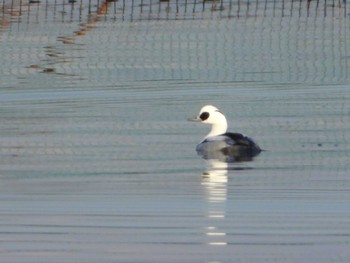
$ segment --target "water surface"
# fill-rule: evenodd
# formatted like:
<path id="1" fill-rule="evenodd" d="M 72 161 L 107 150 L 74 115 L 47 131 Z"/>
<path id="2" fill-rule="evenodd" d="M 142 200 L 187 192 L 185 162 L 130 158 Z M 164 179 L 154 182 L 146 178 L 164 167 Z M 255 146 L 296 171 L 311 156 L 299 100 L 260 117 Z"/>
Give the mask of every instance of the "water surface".
<path id="1" fill-rule="evenodd" d="M 1 261 L 8 262 L 304 262 L 346 262 L 350 260 L 349 245 L 350 240 L 349 119 L 349 20 L 345 17 L 293 16 L 213 17 L 205 13 L 197 19 L 116 19 L 112 14 L 85 24 L 82 20 L 60 21 L 48 18 L 45 22 L 28 20 L 11 23 L 0 30 L 1 75 L 0 92 L 0 223 Z M 237 163 L 228 166 L 218 163 L 209 165 L 196 154 L 195 147 L 210 127 L 188 122 L 187 118 L 196 115 L 202 105 L 212 103 L 221 109 L 228 117 L 230 130 L 251 135 L 265 151 L 251 162 Z"/>

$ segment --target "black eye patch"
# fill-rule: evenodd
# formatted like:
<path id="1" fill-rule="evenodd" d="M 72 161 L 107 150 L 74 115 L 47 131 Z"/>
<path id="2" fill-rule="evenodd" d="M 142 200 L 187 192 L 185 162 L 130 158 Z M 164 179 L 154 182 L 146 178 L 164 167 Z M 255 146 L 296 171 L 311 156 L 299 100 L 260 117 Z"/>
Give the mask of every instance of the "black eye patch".
<path id="1" fill-rule="evenodd" d="M 200 115 L 200 119 L 203 121 L 207 119 L 208 119 L 210 114 L 208 112 L 204 112 Z"/>

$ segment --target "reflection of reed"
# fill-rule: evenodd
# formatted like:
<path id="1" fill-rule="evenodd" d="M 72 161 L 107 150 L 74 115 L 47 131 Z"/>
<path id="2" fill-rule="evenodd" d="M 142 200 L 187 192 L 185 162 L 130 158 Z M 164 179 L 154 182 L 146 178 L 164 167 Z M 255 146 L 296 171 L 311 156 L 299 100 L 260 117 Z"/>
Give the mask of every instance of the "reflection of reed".
<path id="1" fill-rule="evenodd" d="M 193 18 L 198 19 L 195 15 L 198 14 L 202 18 L 206 18 L 205 14 L 209 14 L 209 18 L 216 15 L 223 17 L 240 17 L 279 16 L 347 16 L 347 6 L 345 0 L 324 1 L 316 0 L 301 1 L 287 0 L 276 0 L 272 1 L 264 0 L 204 0 L 200 1 L 178 0 L 173 1 L 155 0 L 134 0 L 130 1 L 124 0 L 107 0 L 103 1 L 99 0 L 91 0 L 87 1 L 81 0 L 57 1 L 56 0 L 36 1 L 12 0 L 3 0 L 0 4 L 0 15 L 13 17 L 24 16 L 30 17 L 34 15 L 45 20 L 52 18 L 60 18 L 63 20 L 80 20 L 86 17 L 95 16 L 110 16 L 124 20 L 143 19 L 141 20 L 164 19 L 189 19 Z M 1 20 L 5 20 L 0 16 L 0 26 L 2 26 Z"/>
<path id="2" fill-rule="evenodd" d="M 57 41 L 63 44 L 70 45 L 76 44 L 76 38 L 80 36 L 84 35 L 89 31 L 95 28 L 93 24 L 96 24 L 101 17 L 98 15 L 106 14 L 110 5 L 109 1 L 101 3 L 101 4 L 94 15 L 90 15 L 88 23 L 79 23 L 79 30 L 75 31 L 73 35 L 61 36 L 57 36 Z M 59 74 L 63 73 L 57 73 L 54 66 L 58 64 L 69 62 L 74 58 L 65 56 L 64 52 L 56 50 L 55 46 L 50 46 L 48 47 L 44 47 L 46 55 L 51 59 L 46 60 L 45 65 L 29 65 L 30 68 L 39 70 L 42 73 L 48 73 L 52 74 L 54 73 Z M 71 2 L 74 4 L 74 1 Z"/>

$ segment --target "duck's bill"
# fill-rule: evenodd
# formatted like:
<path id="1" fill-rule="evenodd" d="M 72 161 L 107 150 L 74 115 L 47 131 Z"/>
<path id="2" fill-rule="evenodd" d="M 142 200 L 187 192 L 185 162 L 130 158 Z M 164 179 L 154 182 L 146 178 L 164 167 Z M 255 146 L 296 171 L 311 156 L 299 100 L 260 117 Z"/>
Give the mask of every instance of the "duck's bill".
<path id="1" fill-rule="evenodd" d="M 188 121 L 195 122 L 201 122 L 202 120 L 200 118 L 196 117 L 194 118 L 189 118 Z"/>

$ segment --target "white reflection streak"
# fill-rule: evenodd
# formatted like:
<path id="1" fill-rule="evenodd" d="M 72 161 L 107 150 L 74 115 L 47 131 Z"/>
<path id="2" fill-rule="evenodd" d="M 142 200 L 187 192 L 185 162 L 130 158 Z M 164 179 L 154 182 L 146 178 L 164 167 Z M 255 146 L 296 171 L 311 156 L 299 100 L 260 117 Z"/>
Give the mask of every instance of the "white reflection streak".
<path id="1" fill-rule="evenodd" d="M 227 172 L 228 164 L 217 160 L 207 160 L 208 170 L 202 174 L 202 184 L 205 188 L 207 192 L 208 208 L 208 217 L 213 226 L 209 226 L 205 228 L 206 234 L 210 239 L 208 245 L 227 245 L 227 241 L 226 243 L 225 240 L 226 233 L 222 231 L 216 226 L 217 220 L 221 220 L 225 218 L 225 208 L 227 196 Z"/>

